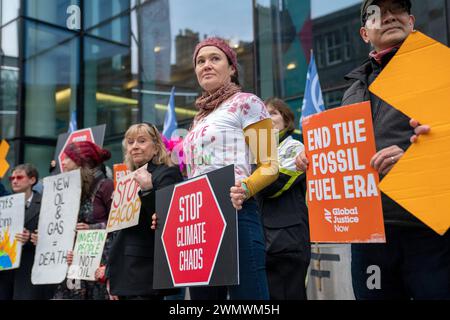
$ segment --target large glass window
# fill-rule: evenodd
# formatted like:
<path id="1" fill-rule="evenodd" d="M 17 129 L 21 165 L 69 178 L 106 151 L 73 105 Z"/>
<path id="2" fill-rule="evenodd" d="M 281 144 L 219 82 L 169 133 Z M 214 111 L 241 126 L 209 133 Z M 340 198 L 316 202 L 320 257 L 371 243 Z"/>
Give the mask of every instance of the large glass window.
<path id="1" fill-rule="evenodd" d="M 85 2 L 84 13 L 85 20 L 84 25 L 86 32 L 97 37 L 125 44 L 130 46 L 130 15 L 129 11 L 130 7 L 130 0 L 93 0 Z"/>
<path id="2" fill-rule="evenodd" d="M 13 142 L 17 138 L 16 131 L 16 124 L 18 120 L 19 71 L 19 43 L 18 32 L 20 0 L 0 0 L 0 140 L 4 139 L 8 139 L 10 146 L 10 150 L 8 154 L 7 159 L 11 166 L 14 166 L 16 158 L 16 150 L 15 146 L 19 144 L 19 141 Z M 9 188 L 9 183 L 5 183 L 5 187 Z"/>
<path id="3" fill-rule="evenodd" d="M 15 127 L 17 116 L 18 83 L 19 71 L 17 67 L 0 66 L 0 139 L 12 139 L 16 137 Z"/>
<path id="4" fill-rule="evenodd" d="M 337 64 L 341 62 L 342 62 L 342 52 L 341 48 L 342 42 L 341 33 L 337 30 L 332 32 L 331 32 L 324 35 L 325 46 L 326 54 L 326 62 L 329 66 Z"/>
<path id="5" fill-rule="evenodd" d="M 256 92 L 254 77 L 254 49 L 252 0 L 235 1 L 232 3 L 220 0 L 154 0 L 143 2 L 138 11 L 137 22 L 139 30 L 139 45 L 141 76 L 141 85 L 140 89 L 143 119 L 155 123 L 161 127 L 163 122 L 172 85 L 176 87 L 176 103 L 177 120 L 180 127 L 187 127 L 196 111 L 193 105 L 196 98 L 201 90 L 197 83 L 192 63 L 192 55 L 197 43 L 206 37 L 217 36 L 224 38 L 234 47 L 238 55 L 238 62 L 240 66 L 240 80 L 245 91 Z"/>
<path id="6" fill-rule="evenodd" d="M 18 58 L 19 56 L 18 30 L 18 20 L 9 23 L 1 28 L 1 33 L 0 37 L 1 41 L 1 47 L 0 55 L 5 56 L 11 58 Z"/>
<path id="7" fill-rule="evenodd" d="M 38 170 L 40 177 L 45 177 L 49 175 L 49 169 L 50 163 L 54 158 L 55 146 L 36 145 L 26 144 L 25 146 L 24 163 L 30 163 L 36 166 Z"/>
<path id="8" fill-rule="evenodd" d="M 78 38 L 71 37 L 71 33 L 31 22 L 25 22 L 25 29 L 26 38 L 24 71 L 25 87 L 25 135 L 35 137 L 56 138 L 58 134 L 68 131 L 68 125 L 70 110 L 75 110 L 77 103 L 77 90 L 79 82 L 79 42 Z"/>
<path id="9" fill-rule="evenodd" d="M 123 17 L 129 17 L 128 11 L 130 8 L 130 0 L 85 0 L 83 10 L 84 8 L 84 25 L 85 29 L 89 29 L 100 24 L 107 26 L 110 32 L 120 30 L 124 30 L 122 25 L 118 23 L 111 23 L 110 19 L 124 13 Z"/>
<path id="10" fill-rule="evenodd" d="M 312 18 L 314 45 L 314 55 L 316 59 L 321 87 L 326 108 L 333 108 L 341 105 L 342 96 L 349 84 L 345 81 L 344 76 L 366 59 L 370 48 L 363 42 L 359 34 L 360 26 L 360 12 L 361 0 L 340 0 L 331 2 L 322 0 L 317 1 L 312 1 Z"/>
<path id="11" fill-rule="evenodd" d="M 115 142 L 110 142 L 105 143 L 103 147 L 111 152 L 112 156 L 110 160 L 109 159 L 105 165 L 106 165 L 112 168 L 114 164 L 122 163 L 124 160 L 122 146 L 122 138 L 124 137 L 118 137 Z"/>
<path id="12" fill-rule="evenodd" d="M 307 69 L 308 61 L 312 44 L 312 39 L 310 13 L 310 3 L 307 1 L 300 1 L 256 0 L 257 31 L 258 33 L 257 44 L 260 67 L 258 67 L 259 81 L 261 90 L 260 94 L 263 99 L 273 96 L 277 96 L 288 100 L 293 99 L 297 100 L 304 90 L 306 77 L 304 75 Z M 290 105 L 296 104 L 291 101 Z"/>
<path id="13" fill-rule="evenodd" d="M 131 90 L 128 85 L 132 79 L 131 74 L 131 59 L 129 46 L 120 45 L 88 37 L 86 37 L 84 45 L 85 49 L 84 55 L 85 59 L 84 64 L 84 109 L 85 127 L 90 127 L 99 124 L 108 124 L 106 136 L 119 135 L 125 132 L 129 125 L 138 121 L 139 104 L 138 100 L 133 99 Z"/>
<path id="14" fill-rule="evenodd" d="M 11 21 L 15 19 L 19 16 L 20 0 L 0 0 L 0 25 L 4 25 Z"/>
<path id="15" fill-rule="evenodd" d="M 8 23 L 0 28 L 0 112 L 0 139 L 13 139 L 16 135 L 16 124 L 18 111 L 18 99 L 19 77 L 18 58 L 19 54 L 18 49 L 18 36 L 17 29 L 18 21 L 16 20 Z M 2 13 L 5 14 L 4 10 Z"/>
<path id="16" fill-rule="evenodd" d="M 300 116 L 298 111 L 301 106 L 302 95 L 305 87 L 306 75 L 312 43 L 312 28 L 310 14 L 311 5 L 309 1 L 269 0 L 257 0 L 255 11 L 256 16 L 257 52 L 259 60 L 258 73 L 258 83 L 260 87 L 260 96 L 264 99 L 275 96 L 286 100 L 293 110 L 297 118 Z"/>
<path id="17" fill-rule="evenodd" d="M 70 5 L 75 5 L 80 6 L 80 0 L 24 0 L 25 9 L 24 12 L 25 16 L 36 19 L 40 21 L 44 21 L 53 24 L 63 27 L 67 27 L 67 21 L 71 15 L 67 12 Z"/>

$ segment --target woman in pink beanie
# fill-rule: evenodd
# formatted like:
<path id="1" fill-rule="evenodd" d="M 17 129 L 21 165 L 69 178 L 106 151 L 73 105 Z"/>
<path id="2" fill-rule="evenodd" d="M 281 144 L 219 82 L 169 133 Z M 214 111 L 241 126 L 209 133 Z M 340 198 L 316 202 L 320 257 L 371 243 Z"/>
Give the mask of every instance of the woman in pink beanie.
<path id="1" fill-rule="evenodd" d="M 254 195 L 275 181 L 278 175 L 277 149 L 271 150 L 272 141 L 276 141 L 275 135 L 272 131 L 272 121 L 264 103 L 255 95 L 242 92 L 239 81 L 238 66 L 236 52 L 221 38 L 209 38 L 197 44 L 193 57 L 193 62 L 198 82 L 203 91 L 202 96 L 195 102 L 198 110 L 190 131 L 183 141 L 183 145 L 188 177 L 192 178 L 231 165 L 235 167 L 235 185 L 230 190 L 231 202 L 237 211 L 238 223 L 239 273 L 240 285 L 225 288 L 203 287 L 190 288 L 191 299 L 225 299 L 228 293 L 231 300 L 269 300 L 269 294 L 265 266 L 265 243 L 259 210 Z M 256 164 L 256 170 L 251 166 Z M 267 151 L 264 155 L 260 151 Z M 248 140 L 247 137 L 256 137 Z"/>

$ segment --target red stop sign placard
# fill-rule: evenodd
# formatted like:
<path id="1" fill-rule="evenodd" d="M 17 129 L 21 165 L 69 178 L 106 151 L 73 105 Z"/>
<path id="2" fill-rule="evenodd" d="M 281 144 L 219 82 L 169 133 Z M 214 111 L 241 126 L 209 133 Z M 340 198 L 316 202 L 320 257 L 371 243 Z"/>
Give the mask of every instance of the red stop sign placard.
<path id="1" fill-rule="evenodd" d="M 76 131 L 70 134 L 65 143 L 58 156 L 60 171 L 63 172 L 62 163 L 66 156 L 64 153 L 65 150 L 68 145 L 73 142 L 90 141 L 94 143 L 96 143 L 95 142 L 92 130 L 89 127 L 88 129 L 84 129 Z"/>
<path id="2" fill-rule="evenodd" d="M 203 176 L 176 186 L 173 193 L 165 225 L 162 234 L 162 241 L 174 286 L 197 285 L 205 285 L 209 284 L 226 227 L 226 222 L 207 176 Z"/>

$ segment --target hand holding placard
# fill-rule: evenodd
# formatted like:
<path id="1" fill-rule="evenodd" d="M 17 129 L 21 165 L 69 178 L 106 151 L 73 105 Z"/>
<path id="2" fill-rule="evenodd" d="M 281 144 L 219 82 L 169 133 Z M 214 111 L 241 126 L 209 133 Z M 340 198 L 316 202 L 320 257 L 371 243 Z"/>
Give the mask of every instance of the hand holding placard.
<path id="1" fill-rule="evenodd" d="M 131 227 L 138 225 L 141 206 L 141 201 L 139 197 L 139 192 L 141 189 L 135 178 L 135 171 L 117 180 L 117 185 L 113 194 L 113 199 L 107 225 L 107 231 L 111 232 Z M 140 170 L 147 170 L 147 165 L 139 169 Z"/>
<path id="2" fill-rule="evenodd" d="M 36 285 L 39 284 L 54 284 L 61 283 L 66 277 L 68 267 L 67 262 L 67 252 L 73 248 L 75 235 L 75 231 L 80 204 L 81 192 L 81 179 L 80 170 L 76 170 L 59 175 L 44 178 L 44 189 L 38 227 L 39 241 L 37 241 L 36 251 L 32 273 L 32 283 Z"/>
<path id="3" fill-rule="evenodd" d="M 107 235 L 105 230 L 85 230 L 78 232 L 74 250 L 73 253 L 73 260 L 68 271 L 68 279 L 77 279 L 95 281 L 95 273 L 100 264 Z"/>
<path id="4" fill-rule="evenodd" d="M 450 227 L 450 216 L 447 212 L 450 204 L 450 197 L 448 191 L 450 187 L 449 171 L 450 159 L 448 155 L 450 151 L 450 112 L 448 107 L 450 103 L 450 48 L 434 40 L 419 32 L 413 32 L 406 40 L 395 56 L 369 88 L 373 93 L 403 113 L 428 125 L 420 127 L 415 131 L 416 135 L 431 131 L 410 147 L 402 158 L 380 184 L 380 188 L 391 198 L 439 234 L 444 235 Z M 415 127 L 417 123 L 412 121 L 411 125 Z M 417 140 L 413 135 L 412 140 Z"/>
<path id="5" fill-rule="evenodd" d="M 307 197 L 310 221 L 311 237 L 311 242 L 330 242 L 334 243 L 361 242 L 385 242 L 380 193 L 378 187 L 378 174 L 370 165 L 370 161 L 375 152 L 375 144 L 372 125 L 370 103 L 363 103 L 331 110 L 306 118 L 303 122 L 305 141 L 305 153 L 298 156 L 296 163 L 300 169 L 307 169 Z"/>

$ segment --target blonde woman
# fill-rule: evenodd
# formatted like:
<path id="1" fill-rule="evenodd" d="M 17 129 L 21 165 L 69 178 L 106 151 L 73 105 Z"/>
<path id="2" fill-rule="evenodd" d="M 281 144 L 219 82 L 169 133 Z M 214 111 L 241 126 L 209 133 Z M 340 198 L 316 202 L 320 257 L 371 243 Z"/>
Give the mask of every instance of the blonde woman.
<path id="1" fill-rule="evenodd" d="M 131 126 L 126 133 L 123 142 L 124 160 L 130 171 L 135 172 L 134 178 L 141 188 L 139 195 L 142 203 L 138 225 L 127 229 L 120 230 L 113 241 L 107 264 L 106 276 L 111 299 L 128 300 L 160 300 L 165 295 L 175 292 L 153 290 L 154 232 L 151 228 L 152 222 L 152 216 L 155 211 L 155 192 L 159 189 L 183 181 L 181 174 L 177 166 L 173 165 L 158 131 L 154 125 L 143 123 Z M 146 170 L 141 169 L 145 164 L 149 164 Z"/>

